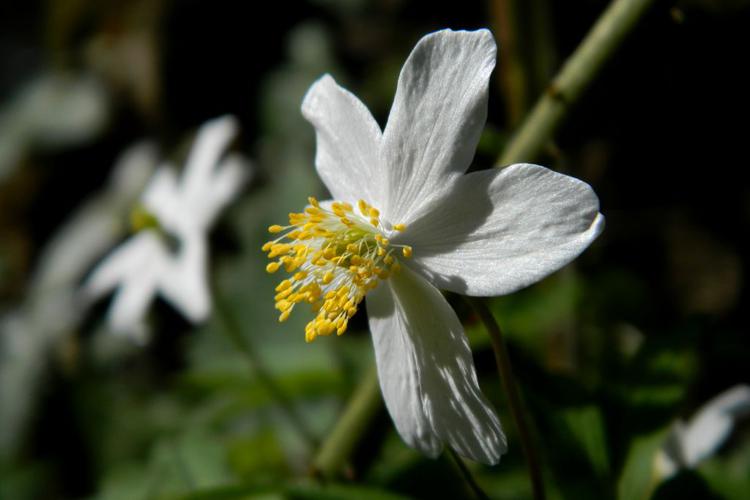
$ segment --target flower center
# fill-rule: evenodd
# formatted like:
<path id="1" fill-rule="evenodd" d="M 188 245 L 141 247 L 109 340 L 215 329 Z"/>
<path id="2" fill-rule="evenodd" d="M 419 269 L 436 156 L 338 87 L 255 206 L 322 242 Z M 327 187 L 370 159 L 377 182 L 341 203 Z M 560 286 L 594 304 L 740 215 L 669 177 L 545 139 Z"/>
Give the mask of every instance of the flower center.
<path id="1" fill-rule="evenodd" d="M 303 213 L 289 213 L 289 226 L 274 225 L 269 227 L 270 234 L 282 234 L 276 239 L 265 243 L 262 248 L 272 260 L 265 269 L 272 274 L 282 267 L 293 276 L 284 280 L 276 287 L 275 306 L 280 312 L 279 321 L 286 321 L 296 304 L 307 302 L 318 315 L 305 326 L 305 340 L 310 342 L 320 335 L 343 334 L 366 294 L 401 267 L 396 256 L 410 257 L 413 251 L 409 246 L 391 244 L 385 234 L 385 228 L 381 225 L 379 211 L 361 199 L 358 204 L 358 214 L 349 203 L 334 202 L 328 207 L 322 207 L 315 198 L 309 197 L 309 205 Z M 406 229 L 403 224 L 393 225 L 393 230 L 402 232 Z"/>

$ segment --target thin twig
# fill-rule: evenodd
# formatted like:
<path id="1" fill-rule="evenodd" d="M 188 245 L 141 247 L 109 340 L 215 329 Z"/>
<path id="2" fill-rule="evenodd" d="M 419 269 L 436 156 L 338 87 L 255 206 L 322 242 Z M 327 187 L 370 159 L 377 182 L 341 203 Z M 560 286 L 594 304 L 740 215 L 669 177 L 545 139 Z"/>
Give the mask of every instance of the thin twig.
<path id="1" fill-rule="evenodd" d="M 545 496 L 544 483 L 539 458 L 531 436 L 528 421 L 528 417 L 524 409 L 515 378 L 513 374 L 510 360 L 501 329 L 482 298 L 466 298 L 476 312 L 485 326 L 490 337 L 501 382 L 507 395 L 513 419 L 517 427 L 522 450 L 526 458 L 532 485 L 533 495 L 536 500 L 543 500 Z"/>
<path id="2" fill-rule="evenodd" d="M 540 153 L 562 123 L 568 112 L 584 93 L 599 74 L 604 65 L 638 24 L 655 0 L 614 0 L 604 12 L 576 50 L 566 61 L 559 73 L 539 100 L 503 152 L 497 165 L 501 166 L 524 161 L 533 161 Z"/>
<path id="3" fill-rule="evenodd" d="M 478 500 L 490 500 L 489 496 L 485 493 L 476 481 L 471 472 L 458 454 L 451 448 L 447 447 L 448 454 L 452 457 L 467 484 Z"/>
<path id="4" fill-rule="evenodd" d="M 296 410 L 292 402 L 285 392 L 276 382 L 254 350 L 250 342 L 242 332 L 240 325 L 216 286 L 213 293 L 216 315 L 221 325 L 221 329 L 227 337 L 244 356 L 250 369 L 257 381 L 268 393 L 281 409 L 311 450 L 317 449 L 318 441 L 303 419 Z"/>

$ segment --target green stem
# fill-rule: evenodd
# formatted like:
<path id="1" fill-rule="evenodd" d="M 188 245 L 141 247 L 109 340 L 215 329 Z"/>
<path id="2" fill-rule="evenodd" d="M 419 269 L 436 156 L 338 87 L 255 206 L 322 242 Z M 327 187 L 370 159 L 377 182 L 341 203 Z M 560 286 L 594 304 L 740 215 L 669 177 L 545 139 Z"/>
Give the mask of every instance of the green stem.
<path id="1" fill-rule="evenodd" d="M 355 390 L 334 428 L 322 444 L 313 461 L 312 474 L 323 477 L 332 477 L 339 473 L 342 468 L 347 462 L 364 434 L 363 430 L 370 424 L 381 407 L 382 401 L 376 368 L 373 364 Z"/>
<path id="2" fill-rule="evenodd" d="M 653 4 L 656 0 L 614 0 L 604 12 L 576 50 L 567 60 L 547 90 L 538 101 L 499 159 L 498 166 L 525 161 L 532 161 L 537 157 L 559 127 L 573 105 L 577 102 L 600 72 L 604 65 L 611 57 Z"/>
<path id="3" fill-rule="evenodd" d="M 219 291 L 218 287 L 214 287 L 213 293 L 215 305 L 215 314 L 221 325 L 221 329 L 232 343 L 244 356 L 252 373 L 257 381 L 268 393 L 295 428 L 310 449 L 314 449 L 318 446 L 317 439 L 296 410 L 293 403 L 282 388 L 278 385 L 257 354 L 247 337 L 243 334 L 239 324 L 224 298 Z"/>
<path id="4" fill-rule="evenodd" d="M 467 484 L 477 499 L 482 500 L 490 500 L 486 493 L 481 488 L 462 459 L 454 450 L 449 447 L 447 447 L 448 454 L 452 457 Z"/>
<path id="5" fill-rule="evenodd" d="M 501 329 L 482 298 L 467 298 L 467 299 L 482 321 L 490 337 L 501 382 L 507 396 L 513 419 L 517 427 L 522 450 L 526 458 L 532 485 L 533 495 L 536 500 L 543 500 L 545 496 L 544 485 L 540 462 L 532 438 L 528 423 L 529 419 L 524 409 L 516 381 L 512 371 L 512 367 Z"/>

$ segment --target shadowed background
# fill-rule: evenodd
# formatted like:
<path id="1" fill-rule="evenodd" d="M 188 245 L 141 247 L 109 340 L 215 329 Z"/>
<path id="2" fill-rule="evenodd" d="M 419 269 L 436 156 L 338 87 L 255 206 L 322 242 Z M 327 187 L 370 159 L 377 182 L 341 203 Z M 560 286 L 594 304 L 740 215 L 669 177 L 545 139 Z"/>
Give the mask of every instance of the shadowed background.
<path id="1" fill-rule="evenodd" d="M 442 28 L 492 28 L 501 50 L 491 85 L 488 121 L 472 169 L 490 168 L 533 103 L 606 6 L 605 0 L 464 2 L 443 7 L 427 1 L 316 0 L 265 4 L 235 1 L 74 1 L 4 2 L 0 7 L 0 498 L 397 498 L 472 497 L 453 462 L 445 457 L 432 461 L 403 445 L 384 410 L 367 429 L 341 480 L 324 487 L 307 477 L 309 463 L 373 358 L 365 318 L 358 316 L 345 336 L 304 344 L 304 313 L 279 326 L 273 306 L 274 278 L 265 273 L 266 258 L 260 251 L 269 224 L 281 223 L 311 195 L 326 197 L 313 168 L 314 134 L 299 112 L 302 96 L 313 81 L 327 71 L 366 103 L 382 126 L 388 114 L 399 69 L 415 42 L 425 33 Z M 654 480 L 653 457 L 676 418 L 689 418 L 700 405 L 732 385 L 749 382 L 747 329 L 750 190 L 746 146 L 750 77 L 743 71 L 750 39 L 750 3 L 742 0 L 657 2 L 576 107 L 537 162 L 590 183 L 598 194 L 608 224 L 602 236 L 572 265 L 524 291 L 489 303 L 507 334 L 512 361 L 531 416 L 551 498 L 691 498 L 746 498 L 750 490 L 750 429 L 745 419 L 714 457 L 660 485 Z M 99 257 L 86 264 L 77 245 L 94 215 L 105 210 L 123 226 L 96 240 L 103 254 L 123 238 L 133 195 L 114 195 L 110 177 L 123 150 L 148 138 L 160 158 L 183 160 L 198 124 L 224 113 L 236 114 L 243 128 L 237 148 L 255 161 L 255 178 L 211 234 L 211 269 L 221 307 L 238 325 L 246 350 L 239 349 L 218 316 L 195 329 L 163 302 L 151 309 L 152 342 L 140 347 L 106 332 L 106 300 L 82 317 L 67 317 L 64 299 Z M 482 388 L 498 410 L 509 437 L 509 453 L 497 467 L 469 466 L 491 498 L 531 498 L 523 459 L 485 333 L 460 297 L 449 297 L 468 330 Z M 301 427 L 281 407 L 287 403 L 302 417 Z M 284 401 L 263 381 L 269 376 L 285 395 Z"/>

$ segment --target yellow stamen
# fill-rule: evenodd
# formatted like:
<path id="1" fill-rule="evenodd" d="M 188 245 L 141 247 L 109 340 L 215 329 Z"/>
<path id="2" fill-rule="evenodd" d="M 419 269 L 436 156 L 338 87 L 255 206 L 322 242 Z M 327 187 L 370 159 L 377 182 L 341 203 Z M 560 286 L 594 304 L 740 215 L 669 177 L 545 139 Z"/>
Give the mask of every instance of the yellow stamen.
<path id="1" fill-rule="evenodd" d="M 355 213 L 351 204 L 335 201 L 324 209 L 315 197 L 308 197 L 309 204 L 302 213 L 289 213 L 289 226 L 274 225 L 269 227 L 271 234 L 282 233 L 280 237 L 263 245 L 263 251 L 273 260 L 265 269 L 271 274 L 283 267 L 291 276 L 276 287 L 275 306 L 280 312 L 279 321 L 286 321 L 297 303 L 308 303 L 316 315 L 305 327 L 305 341 L 310 342 L 319 336 L 342 335 L 367 293 L 398 270 L 400 266 L 389 246 L 390 242 L 381 232 L 380 211 L 363 200 L 356 203 L 359 213 Z M 394 245 L 404 257 L 411 257 L 411 246 Z M 400 231 L 406 230 L 404 224 L 384 225 Z"/>

